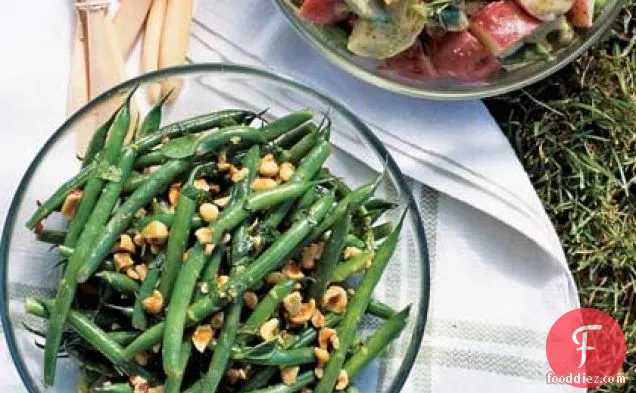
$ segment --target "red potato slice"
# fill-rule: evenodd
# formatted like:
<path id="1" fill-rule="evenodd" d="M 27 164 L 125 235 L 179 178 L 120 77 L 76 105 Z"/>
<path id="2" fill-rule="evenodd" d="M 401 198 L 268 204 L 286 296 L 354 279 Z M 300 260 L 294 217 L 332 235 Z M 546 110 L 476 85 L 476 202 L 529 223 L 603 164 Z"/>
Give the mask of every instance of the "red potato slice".
<path id="1" fill-rule="evenodd" d="M 456 33 L 449 33 L 445 37 L 434 50 L 431 56 L 432 63 L 439 76 L 444 79 L 474 82 L 486 80 L 501 69 L 501 65 L 498 59 L 477 40 L 473 35 L 468 32 L 460 32 Z"/>
<path id="2" fill-rule="evenodd" d="M 504 57 L 513 53 L 523 45 L 525 39 L 534 33 L 542 24 L 542 22 L 530 16 L 513 1 L 505 0 L 488 4 L 472 17 L 469 29 L 481 42 L 485 46 L 495 55 L 499 57 Z"/>
<path id="3" fill-rule="evenodd" d="M 568 18 L 572 24 L 577 27 L 590 28 L 593 24 L 594 12 L 595 0 L 575 0 L 573 5 L 568 14 Z"/>
<path id="4" fill-rule="evenodd" d="M 567 13 L 571 8 L 575 0 L 516 0 L 519 5 L 527 12 L 534 17 L 543 21 L 551 21 Z"/>
<path id="5" fill-rule="evenodd" d="M 386 59 L 382 67 L 382 69 L 394 72 L 403 77 L 416 80 L 429 80 L 434 79 L 438 76 L 430 58 L 425 55 L 421 42 L 418 39 L 410 48 L 393 57 Z"/>
<path id="6" fill-rule="evenodd" d="M 318 24 L 332 24 L 344 20 L 348 15 L 348 9 L 342 0 L 305 0 L 300 8 L 297 15 L 302 19 L 306 21 Z"/>

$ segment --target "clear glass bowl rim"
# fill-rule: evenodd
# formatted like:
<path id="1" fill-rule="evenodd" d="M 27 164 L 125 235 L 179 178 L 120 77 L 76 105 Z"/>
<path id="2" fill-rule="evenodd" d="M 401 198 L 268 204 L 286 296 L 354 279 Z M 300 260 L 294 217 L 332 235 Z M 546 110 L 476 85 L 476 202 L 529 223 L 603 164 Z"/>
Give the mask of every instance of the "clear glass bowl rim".
<path id="1" fill-rule="evenodd" d="M 363 122 L 345 106 L 326 95 L 291 78 L 278 73 L 249 66 L 214 63 L 198 63 L 168 68 L 145 74 L 128 80 L 106 91 L 86 104 L 65 121 L 49 138 L 37 154 L 22 177 L 7 214 L 0 243 L 0 291 L 1 319 L 8 348 L 19 375 L 29 393 L 40 393 L 31 377 L 18 349 L 15 335 L 8 311 L 8 286 L 7 275 L 9 246 L 12 235 L 10 229 L 14 226 L 18 210 L 23 202 L 24 192 L 35 172 L 37 165 L 61 136 L 79 119 L 91 110 L 105 102 L 112 96 L 140 85 L 164 78 L 194 74 L 217 73 L 233 73 L 264 78 L 286 85 L 310 95 L 314 95 L 335 108 L 357 128 L 380 157 L 386 157 L 386 169 L 390 171 L 407 203 L 414 226 L 421 257 L 420 266 L 422 281 L 420 300 L 414 315 L 416 319 L 412 335 L 403 361 L 386 393 L 398 393 L 402 388 L 417 357 L 424 332 L 428 314 L 430 291 L 430 269 L 429 256 L 424 227 L 412 194 L 401 171 L 383 144 Z"/>
<path id="2" fill-rule="evenodd" d="M 579 45 L 571 47 L 558 55 L 558 59 L 548 63 L 532 76 L 512 81 L 504 85 L 473 85 L 471 89 L 454 90 L 450 88 L 433 88 L 410 86 L 389 79 L 373 73 L 350 61 L 325 44 L 319 36 L 311 32 L 300 19 L 296 17 L 291 9 L 285 4 L 287 0 L 272 0 L 275 5 L 287 19 L 297 33 L 332 63 L 359 79 L 383 89 L 408 96 L 436 100 L 459 100 L 487 98 L 518 90 L 547 78 L 573 61 L 598 40 L 614 21 L 624 5 L 624 0 L 616 0 L 613 5 L 604 9 L 596 24 L 591 29 L 585 40 L 581 41 Z"/>

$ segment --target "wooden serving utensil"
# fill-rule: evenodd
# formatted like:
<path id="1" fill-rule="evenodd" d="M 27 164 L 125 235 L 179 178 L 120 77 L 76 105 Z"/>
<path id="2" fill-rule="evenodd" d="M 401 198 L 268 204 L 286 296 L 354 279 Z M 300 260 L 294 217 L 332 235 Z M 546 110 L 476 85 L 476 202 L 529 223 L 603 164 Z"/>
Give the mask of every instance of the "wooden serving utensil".
<path id="1" fill-rule="evenodd" d="M 141 69 L 142 73 L 152 72 L 158 69 L 162 33 L 167 3 L 167 0 L 154 0 L 150 9 L 146 23 L 142 46 L 141 61 Z M 146 86 L 147 99 L 152 106 L 160 99 L 161 93 L 161 85 L 158 83 L 153 83 Z"/>
<path id="2" fill-rule="evenodd" d="M 192 19 L 193 5 L 193 0 L 168 0 L 163 27 L 159 60 L 159 67 L 164 68 L 172 66 L 184 64 L 189 40 L 189 32 Z M 168 102 L 175 99 L 183 85 L 183 79 L 176 77 L 168 79 L 162 83 L 162 96 L 171 93 Z"/>
<path id="3" fill-rule="evenodd" d="M 115 31 L 117 35 L 117 40 L 120 47 L 122 56 L 127 59 L 141 31 L 152 4 L 154 0 L 121 0 L 119 7 L 113 19 Z"/>

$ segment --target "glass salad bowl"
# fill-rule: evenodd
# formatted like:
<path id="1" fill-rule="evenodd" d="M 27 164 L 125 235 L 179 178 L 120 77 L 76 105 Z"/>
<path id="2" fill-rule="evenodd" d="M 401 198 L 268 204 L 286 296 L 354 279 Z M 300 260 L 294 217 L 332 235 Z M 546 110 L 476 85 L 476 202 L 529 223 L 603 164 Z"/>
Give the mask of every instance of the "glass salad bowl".
<path id="1" fill-rule="evenodd" d="M 535 61 L 521 67 L 516 67 L 509 71 L 502 70 L 483 82 L 467 82 L 434 80 L 420 81 L 399 76 L 394 72 L 388 72 L 382 61 L 358 56 L 347 50 L 346 35 L 320 25 L 305 22 L 297 16 L 297 9 L 290 0 L 272 0 L 299 34 L 330 61 L 358 78 L 376 86 L 401 94 L 424 98 L 440 100 L 453 100 L 483 98 L 503 94 L 543 80 L 574 60 L 599 39 L 610 26 L 620 11 L 623 2 L 619 0 L 607 0 L 599 14 L 595 17 L 593 27 L 578 30 L 575 38 L 565 47 L 552 54 L 552 59 Z"/>
<path id="2" fill-rule="evenodd" d="M 257 112 L 268 109 L 264 116 L 270 120 L 298 109 L 311 108 L 315 114 L 328 113 L 332 121 L 331 142 L 335 150 L 326 165 L 335 175 L 341 177 L 352 186 L 368 183 L 382 172 L 386 173 L 378 190 L 378 196 L 397 202 L 402 206 L 386 213 L 386 220 L 397 220 L 404 207 L 409 209 L 397 248 L 373 296 L 397 308 L 412 306 L 408 324 L 398 339 L 392 343 L 387 352 L 366 369 L 357 379 L 357 384 L 363 392 L 399 392 L 416 358 L 427 318 L 429 291 L 429 266 L 426 238 L 418 210 L 403 176 L 388 152 L 367 126 L 345 107 L 325 95 L 284 76 L 248 67 L 216 64 L 198 64 L 164 70 L 139 77 L 119 85 L 90 102 L 71 117 L 46 141 L 25 174 L 13 199 L 4 229 L 0 251 L 0 308 L 5 336 L 13 359 L 28 393 L 77 391 L 79 366 L 72 358 L 59 359 L 55 386 L 48 388 L 43 387 L 43 352 L 40 347 L 42 339 L 25 327 L 46 332 L 46 323 L 42 320 L 25 314 L 25 297 L 30 295 L 52 297 L 61 271 L 58 254 L 47 245 L 36 240 L 34 235 L 25 227 L 25 223 L 36 207 L 37 201 L 47 197 L 62 183 L 77 173 L 81 163 L 75 158 L 75 145 L 79 129 L 87 119 L 99 112 L 109 112 L 113 101 L 139 86 L 134 98 L 141 113 L 146 112 L 143 87 L 171 78 L 182 79 L 184 86 L 179 97 L 164 110 L 164 124 L 200 114 L 227 108 L 249 109 Z M 378 320 L 366 317 L 362 326 L 362 333 L 378 326 Z M 63 222 L 57 213 L 47 219 L 47 227 L 60 227 Z"/>

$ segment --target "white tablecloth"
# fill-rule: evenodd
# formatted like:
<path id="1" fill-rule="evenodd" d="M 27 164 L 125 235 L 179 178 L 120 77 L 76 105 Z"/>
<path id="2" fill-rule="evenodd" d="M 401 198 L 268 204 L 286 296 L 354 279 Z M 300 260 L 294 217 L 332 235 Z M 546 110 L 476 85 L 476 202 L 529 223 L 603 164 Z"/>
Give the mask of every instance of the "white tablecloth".
<path id="1" fill-rule="evenodd" d="M 544 381 L 548 369 L 544 345 L 549 328 L 560 315 L 578 305 L 575 289 L 556 235 L 526 175 L 505 138 L 479 101 L 447 103 L 432 102 L 399 96 L 362 83 L 327 62 L 297 37 L 291 28 L 267 0 L 201 0 L 192 29 L 190 57 L 192 61 L 230 61 L 271 68 L 291 75 L 339 99 L 361 116 L 387 145 L 405 173 L 413 179 L 413 192 L 419 202 L 428 233 L 432 267 L 431 310 L 424 341 L 415 367 L 405 387 L 404 392 L 541 392 L 572 391 L 565 387 L 547 386 Z M 26 167 L 45 140 L 63 120 L 71 41 L 72 16 L 70 2 L 58 0 L 39 2 L 36 9 L 30 2 L 8 2 L 0 16 L 0 50 L 9 56 L 0 75 L 0 114 L 3 120 L 0 148 L 0 219 L 4 221 L 11 198 Z M 0 392 L 18 392 L 25 391 L 13 369 L 4 341 L 0 339 L 0 360 L 4 373 L 0 380 Z M 128 67 L 131 75 L 136 71 L 136 60 L 131 60 Z"/>

